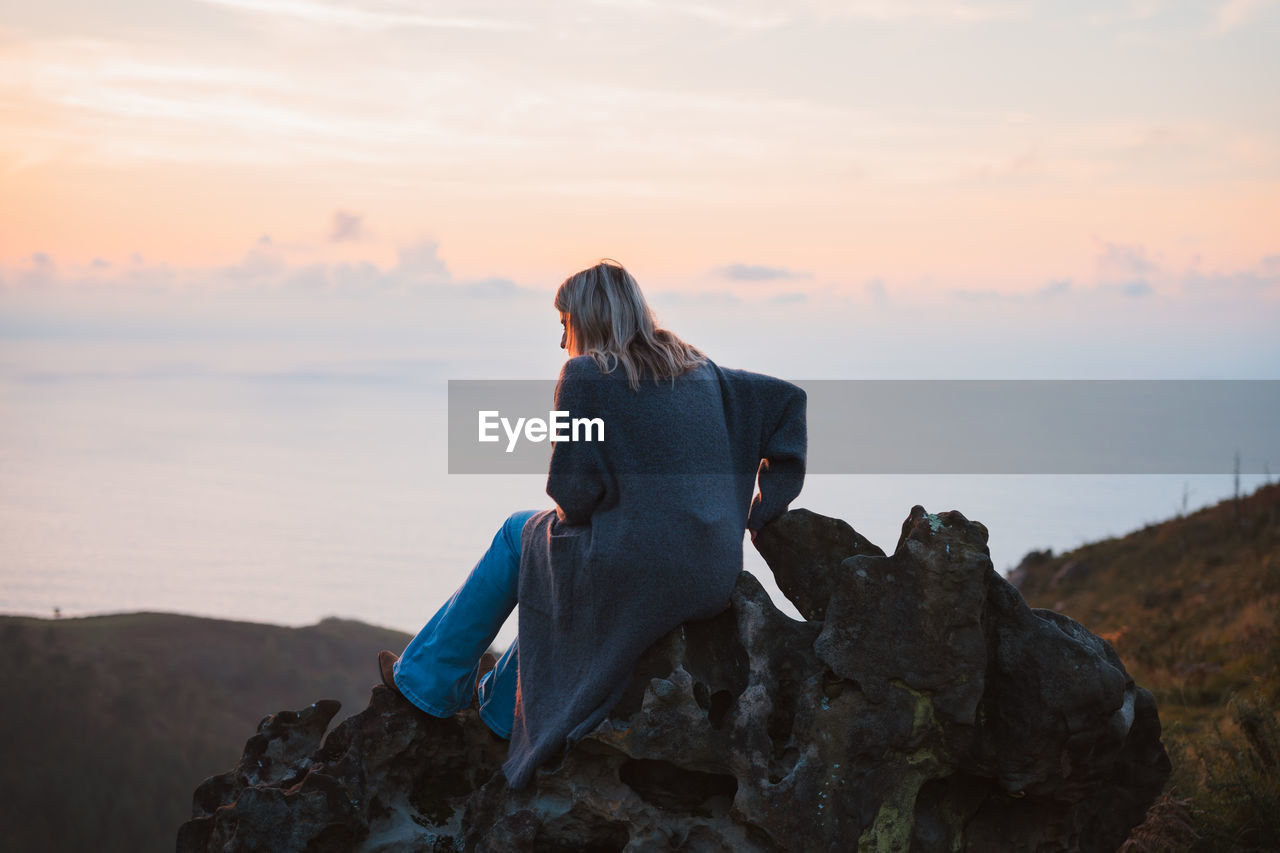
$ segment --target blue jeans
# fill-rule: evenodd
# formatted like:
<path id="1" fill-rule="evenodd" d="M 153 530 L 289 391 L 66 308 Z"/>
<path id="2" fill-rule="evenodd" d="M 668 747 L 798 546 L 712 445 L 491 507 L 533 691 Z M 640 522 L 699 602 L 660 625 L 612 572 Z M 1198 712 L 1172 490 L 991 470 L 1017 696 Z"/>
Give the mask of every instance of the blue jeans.
<path id="1" fill-rule="evenodd" d="M 495 535 L 490 546 L 458 590 L 407 646 L 394 667 L 395 683 L 404 696 L 427 714 L 447 718 L 470 705 L 481 658 L 516 605 L 522 528 L 536 510 L 511 513 Z M 513 726 L 517 676 L 517 642 L 513 642 L 494 668 L 478 683 L 479 715 L 492 731 L 504 738 L 510 738 Z"/>

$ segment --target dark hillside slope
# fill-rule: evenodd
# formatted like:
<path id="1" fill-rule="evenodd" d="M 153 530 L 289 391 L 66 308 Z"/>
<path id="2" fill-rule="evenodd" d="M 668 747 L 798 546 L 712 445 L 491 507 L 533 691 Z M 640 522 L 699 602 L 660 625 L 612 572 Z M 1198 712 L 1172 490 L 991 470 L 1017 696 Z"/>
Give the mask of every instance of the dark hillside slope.
<path id="1" fill-rule="evenodd" d="M 406 634 L 335 618 L 301 629 L 164 614 L 142 613 L 77 619 L 45 620 L 0 616 L 0 721 L 4 760 L 0 762 L 0 826 L 5 826 L 5 849 L 55 851 L 172 851 L 175 827 L 190 815 L 190 791 L 213 770 L 235 764 L 245 737 L 262 717 L 280 710 L 305 706 L 320 696 L 341 700 L 343 717 L 364 707 L 377 676 L 374 662 L 377 649 L 403 647 Z"/>
<path id="2" fill-rule="evenodd" d="M 1280 850 L 1280 728 L 1275 711 L 1280 700 L 1280 484 L 1264 486 L 1255 493 L 1061 555 L 1029 554 L 1011 577 L 1030 605 L 1062 611 L 1110 641 L 1137 681 L 1155 693 L 1174 768 L 1169 806 L 1160 821 L 1173 846 L 1148 849 Z"/>
<path id="3" fill-rule="evenodd" d="M 1166 724 L 1219 707 L 1233 693 L 1242 691 L 1274 702 L 1280 695 L 1280 517 L 1280 484 L 1263 488 L 1237 502 L 1231 499 L 1189 515 L 1147 527 L 1120 538 L 1093 543 L 1059 556 L 1029 555 L 1011 577 L 1031 606 L 1058 609 L 1110 640 L 1140 682 L 1156 693 Z"/>

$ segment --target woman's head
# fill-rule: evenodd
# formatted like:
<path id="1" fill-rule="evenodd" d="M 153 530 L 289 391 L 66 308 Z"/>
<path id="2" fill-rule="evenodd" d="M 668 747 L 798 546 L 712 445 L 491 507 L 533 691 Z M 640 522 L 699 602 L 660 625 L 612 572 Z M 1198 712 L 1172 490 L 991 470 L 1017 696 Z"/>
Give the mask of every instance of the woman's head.
<path id="1" fill-rule="evenodd" d="M 653 315 L 634 277 L 615 261 L 606 259 L 569 277 L 559 287 L 554 302 L 566 323 L 564 344 L 570 355 L 591 355 L 606 374 L 621 365 L 632 388 L 637 388 L 642 377 L 651 375 L 655 380 L 672 379 L 704 361 L 702 353 L 666 330 L 657 328 Z"/>

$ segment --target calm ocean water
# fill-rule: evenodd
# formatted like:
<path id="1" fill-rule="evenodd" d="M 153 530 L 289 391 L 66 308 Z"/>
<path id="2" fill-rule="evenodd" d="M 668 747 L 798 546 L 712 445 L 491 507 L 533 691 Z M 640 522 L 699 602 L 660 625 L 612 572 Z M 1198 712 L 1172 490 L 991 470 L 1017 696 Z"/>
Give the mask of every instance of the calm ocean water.
<path id="1" fill-rule="evenodd" d="M 301 626 L 333 614 L 414 632 L 466 575 L 508 511 L 549 506 L 541 476 L 448 476 L 444 439 L 446 376 L 422 364 L 375 370 L 251 372 L 177 365 L 163 370 L 86 369 L 82 359 L 75 370 L 15 368 L 11 362 L 0 374 L 0 611 L 47 617 L 150 609 Z M 796 505 L 844 518 L 887 551 L 893 547 L 902 521 L 915 502 L 933 511 L 957 509 L 988 526 L 995 568 L 1006 571 L 1030 549 L 1061 550 L 1142 527 L 1190 509 L 1230 496 L 1234 486 L 1230 476 L 990 476 L 904 477 L 812 475 Z M 745 566 L 771 586 L 766 566 L 747 545 Z M 1244 477 L 1243 488 L 1253 489 L 1263 478 Z"/>

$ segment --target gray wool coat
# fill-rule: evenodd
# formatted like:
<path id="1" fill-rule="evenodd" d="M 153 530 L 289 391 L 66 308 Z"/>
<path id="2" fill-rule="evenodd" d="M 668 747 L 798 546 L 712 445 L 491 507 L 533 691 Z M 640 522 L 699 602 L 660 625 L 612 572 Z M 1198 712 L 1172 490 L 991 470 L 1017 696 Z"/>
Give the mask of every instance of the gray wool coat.
<path id="1" fill-rule="evenodd" d="M 709 361 L 671 382 L 644 381 L 632 391 L 621 369 L 604 375 L 591 357 L 579 355 L 564 364 L 555 393 L 555 410 L 604 419 L 604 441 L 555 441 L 546 490 L 557 506 L 533 516 L 523 527 L 518 590 L 518 688 L 514 727 L 504 772 L 512 789 L 526 787 L 537 769 L 596 727 L 621 697 L 642 651 L 683 621 L 711 618 L 726 607 L 742 566 L 744 529 L 756 530 L 784 512 L 803 486 L 806 448 L 806 396 L 798 386 L 770 376 L 720 367 Z"/>

